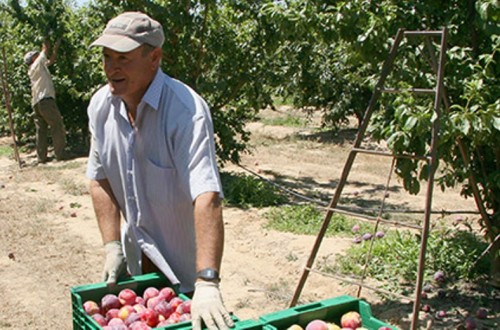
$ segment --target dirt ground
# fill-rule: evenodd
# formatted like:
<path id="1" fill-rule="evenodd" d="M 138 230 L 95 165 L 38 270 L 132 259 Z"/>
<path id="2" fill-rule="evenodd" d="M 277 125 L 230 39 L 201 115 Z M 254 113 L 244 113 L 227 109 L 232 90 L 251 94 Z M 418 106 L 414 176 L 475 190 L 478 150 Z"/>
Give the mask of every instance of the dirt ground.
<path id="1" fill-rule="evenodd" d="M 0 157 L 0 329 L 72 329 L 72 317 L 70 287 L 99 282 L 104 254 L 87 187 L 88 183 L 85 174 L 86 157 L 82 156 L 65 162 L 55 162 L 34 166 L 34 153 L 20 153 L 24 165 L 21 170 L 11 154 Z M 288 308 L 316 237 L 278 232 L 264 229 L 263 209 L 245 209 L 226 207 L 224 211 L 226 239 L 222 270 L 222 290 L 226 307 L 243 320 Z M 319 132 L 314 122 L 305 127 L 295 128 L 267 125 L 260 121 L 248 125 L 252 133 L 252 153 L 242 156 L 242 167 L 232 165 L 224 167 L 222 171 L 251 171 L 273 180 L 278 180 L 302 194 L 314 195 L 325 201 L 332 197 L 354 137 L 353 130 L 345 130 L 334 135 L 330 132 Z M 419 329 L 456 329 L 467 313 L 473 313 L 480 305 L 488 308 L 490 317 L 479 324 L 484 329 L 500 329 L 500 293 L 485 286 L 471 284 L 453 288 L 452 294 L 443 299 L 432 298 L 430 303 L 448 310 L 450 316 L 438 321 L 433 314 L 420 313 Z M 390 163 L 385 157 L 359 156 L 356 160 L 349 183 L 344 190 L 346 195 L 356 199 L 359 205 L 373 207 L 380 199 L 388 174 Z M 412 303 L 396 300 L 384 301 L 373 291 L 363 288 L 360 298 L 368 301 L 376 318 L 403 329 L 410 329 Z M 301 295 L 299 303 L 315 301 L 346 294 L 356 296 L 359 287 L 311 272 Z M 433 203 L 435 211 L 475 211 L 474 201 L 461 198 L 456 189 L 443 193 L 436 188 Z M 386 201 L 390 207 L 423 210 L 424 194 L 411 197 L 403 192 L 394 178 Z M 351 239 L 325 238 L 316 260 L 325 259 L 332 260 L 352 244 Z M 450 222 L 460 217 L 473 221 L 478 215 L 466 213 L 446 216 Z M 286 115 L 281 111 L 264 111 L 263 116 L 269 118 Z M 11 145 L 11 137 L 2 137 L 0 147 Z"/>

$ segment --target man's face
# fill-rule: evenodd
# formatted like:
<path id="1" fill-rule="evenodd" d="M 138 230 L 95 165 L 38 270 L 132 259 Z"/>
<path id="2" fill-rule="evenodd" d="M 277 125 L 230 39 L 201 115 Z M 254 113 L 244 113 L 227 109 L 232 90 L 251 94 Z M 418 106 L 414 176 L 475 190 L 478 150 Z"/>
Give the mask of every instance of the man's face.
<path id="1" fill-rule="evenodd" d="M 144 54 L 144 45 L 126 53 L 117 52 L 107 48 L 103 49 L 103 58 L 104 69 L 110 88 L 112 94 L 121 97 L 127 105 L 137 105 L 140 101 L 156 73 L 161 55 L 161 52 L 158 48 Z"/>

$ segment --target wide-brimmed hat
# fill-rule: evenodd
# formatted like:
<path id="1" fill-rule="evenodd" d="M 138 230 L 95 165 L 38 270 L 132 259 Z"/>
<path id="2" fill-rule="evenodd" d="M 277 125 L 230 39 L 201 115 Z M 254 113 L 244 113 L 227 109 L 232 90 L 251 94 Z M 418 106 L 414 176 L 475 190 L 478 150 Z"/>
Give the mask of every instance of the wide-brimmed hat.
<path id="1" fill-rule="evenodd" d="M 33 62 L 35 58 L 39 53 L 39 51 L 29 51 L 24 55 L 23 60 L 26 65 L 31 65 Z"/>
<path id="2" fill-rule="evenodd" d="M 108 48 L 118 52 L 129 52 L 144 44 L 148 44 L 154 47 L 161 47 L 164 41 L 164 33 L 161 24 L 144 13 L 138 12 L 125 12 L 110 20 L 107 25 L 101 36 L 90 45 L 90 47 L 99 46 Z"/>

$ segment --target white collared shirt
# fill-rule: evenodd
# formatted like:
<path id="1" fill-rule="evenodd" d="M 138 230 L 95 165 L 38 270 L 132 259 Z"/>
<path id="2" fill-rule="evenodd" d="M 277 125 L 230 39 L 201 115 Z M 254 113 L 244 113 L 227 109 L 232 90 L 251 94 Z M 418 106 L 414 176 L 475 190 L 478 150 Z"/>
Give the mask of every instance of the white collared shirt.
<path id="1" fill-rule="evenodd" d="M 30 78 L 31 83 L 32 99 L 31 101 L 33 106 L 40 101 L 45 98 L 51 97 L 55 99 L 55 91 L 51 75 L 47 67 L 48 60 L 45 51 L 41 51 L 37 58 L 30 66 L 28 70 L 28 74 Z"/>
<path id="2" fill-rule="evenodd" d="M 108 179 L 126 221 L 122 229 L 122 238 L 130 272 L 134 275 L 141 273 L 140 260 L 141 249 L 175 285 L 178 277 L 181 283 L 181 291 L 188 292 L 194 290 L 196 252 L 194 226 L 193 201 L 203 192 L 219 192 L 222 199 L 222 189 L 216 161 L 215 143 L 211 115 L 207 104 L 199 95 L 186 85 L 170 77 L 159 70 L 145 94 L 137 109 L 135 127 L 130 124 L 124 102 L 111 94 L 107 85 L 99 90 L 91 99 L 88 109 L 90 131 L 92 135 L 92 142 L 86 174 L 91 180 Z"/>

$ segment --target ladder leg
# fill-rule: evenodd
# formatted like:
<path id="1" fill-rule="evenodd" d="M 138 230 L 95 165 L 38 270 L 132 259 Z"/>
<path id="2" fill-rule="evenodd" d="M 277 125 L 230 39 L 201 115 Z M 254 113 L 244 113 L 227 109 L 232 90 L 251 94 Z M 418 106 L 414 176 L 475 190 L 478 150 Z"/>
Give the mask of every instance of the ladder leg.
<path id="1" fill-rule="evenodd" d="M 436 90 L 434 105 L 434 112 L 436 116 L 432 126 L 432 134 L 430 155 L 431 156 L 425 205 L 424 222 L 420 250 L 417 279 L 415 291 L 415 302 L 414 300 L 411 328 L 412 330 L 416 330 L 418 325 L 418 319 L 425 265 L 425 260 L 427 244 L 429 234 L 431 210 L 432 210 L 432 200 L 434 184 L 434 177 L 438 162 L 438 157 L 437 153 L 439 128 L 441 117 L 440 107 L 442 100 L 443 79 L 444 71 L 446 48 L 446 29 L 443 29 L 441 40 L 441 45 L 439 62 L 438 64 Z"/>
<path id="2" fill-rule="evenodd" d="M 356 156 L 357 152 L 352 150 L 349 155 L 343 170 L 340 180 L 330 204 L 315 242 L 294 294 L 290 304 L 291 307 L 295 306 L 297 303 L 315 259 L 325 233 L 330 223 L 333 214 L 332 210 L 337 204 Z M 375 108 L 376 103 L 380 95 L 380 92 L 391 69 L 397 53 L 397 49 L 404 35 L 404 30 L 400 29 L 397 34 L 395 40 L 388 57 L 383 66 L 381 75 L 373 93 L 368 106 L 362 123 L 358 131 L 354 145 L 354 149 L 360 146 L 369 123 L 372 114 Z"/>

